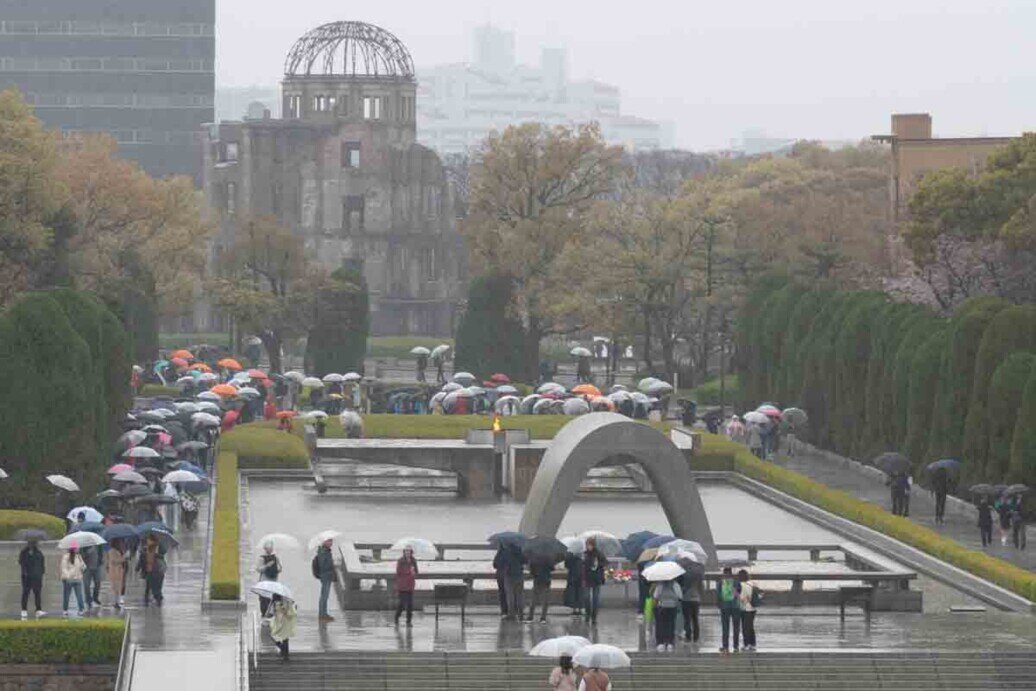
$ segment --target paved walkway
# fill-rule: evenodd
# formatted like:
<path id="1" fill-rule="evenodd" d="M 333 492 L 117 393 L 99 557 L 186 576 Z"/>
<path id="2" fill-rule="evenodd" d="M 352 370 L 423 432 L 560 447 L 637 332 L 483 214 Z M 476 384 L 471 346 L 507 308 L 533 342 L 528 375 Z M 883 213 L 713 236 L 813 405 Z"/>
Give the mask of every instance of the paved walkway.
<path id="1" fill-rule="evenodd" d="M 910 520 L 929 528 L 972 549 L 983 551 L 1027 569 L 1036 571 L 1036 545 L 1032 541 L 1036 534 L 1031 527 L 1027 530 L 1029 546 L 1024 550 L 1018 550 L 1009 544 L 1002 547 L 998 527 L 994 527 L 994 544 L 986 549 L 982 547 L 976 519 L 969 514 L 955 513 L 948 507 L 944 523 L 938 524 L 934 521 L 935 511 L 934 495 L 924 488 L 916 487 L 912 493 L 910 501 Z M 793 457 L 783 453 L 778 456 L 777 463 L 833 488 L 839 489 L 886 508 L 890 507 L 890 492 L 884 481 L 846 463 L 836 461 L 827 452 L 819 452 L 799 444 Z"/>

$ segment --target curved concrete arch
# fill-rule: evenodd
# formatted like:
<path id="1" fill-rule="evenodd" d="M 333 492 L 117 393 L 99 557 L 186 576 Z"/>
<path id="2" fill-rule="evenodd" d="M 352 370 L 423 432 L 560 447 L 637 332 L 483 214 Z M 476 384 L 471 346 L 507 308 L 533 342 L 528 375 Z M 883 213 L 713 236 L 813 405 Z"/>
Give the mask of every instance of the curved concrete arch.
<path id="1" fill-rule="evenodd" d="M 518 530 L 528 536 L 555 536 L 563 518 L 582 481 L 593 467 L 610 456 L 626 454 L 640 462 L 655 488 L 674 535 L 699 542 L 709 555 L 711 562 L 715 563 L 715 548 L 710 526 L 695 482 L 682 452 L 658 430 L 615 413 L 603 412 L 584 415 L 570 422 L 559 431 L 545 453 L 534 478 Z"/>

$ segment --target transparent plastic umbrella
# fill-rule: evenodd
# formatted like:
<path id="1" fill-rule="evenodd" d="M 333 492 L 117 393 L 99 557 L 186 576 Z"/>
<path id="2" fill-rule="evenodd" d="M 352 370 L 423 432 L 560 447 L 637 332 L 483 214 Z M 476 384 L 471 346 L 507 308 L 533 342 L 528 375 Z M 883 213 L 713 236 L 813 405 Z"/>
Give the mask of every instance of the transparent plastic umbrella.
<path id="1" fill-rule="evenodd" d="M 329 539 L 332 540 L 336 540 L 343 534 L 339 531 L 333 530 L 325 530 L 310 538 L 307 547 L 309 551 L 314 551 L 324 542 Z"/>
<path id="2" fill-rule="evenodd" d="M 251 592 L 268 598 L 277 595 L 288 600 L 294 600 L 294 597 L 290 589 L 285 585 L 277 581 L 261 581 L 250 588 Z"/>
<path id="3" fill-rule="evenodd" d="M 409 547 L 413 550 L 415 558 L 425 560 L 433 560 L 438 558 L 438 550 L 434 544 L 429 540 L 423 538 L 413 537 L 405 537 L 397 540 L 391 545 L 390 550 L 400 552 Z"/>
<path id="4" fill-rule="evenodd" d="M 74 508 L 69 511 L 66 517 L 69 520 L 74 522 L 78 520 L 80 513 L 84 514 L 84 520 L 90 522 L 101 522 L 105 516 L 94 508 L 89 506 L 80 506 Z"/>
<path id="5" fill-rule="evenodd" d="M 684 568 L 674 561 L 659 561 L 651 564 L 642 571 L 642 575 L 645 580 L 652 582 L 669 581 L 681 576 L 686 572 Z"/>
<path id="6" fill-rule="evenodd" d="M 301 550 L 302 546 L 300 542 L 294 536 L 283 533 L 271 533 L 263 536 L 256 542 L 256 550 L 262 550 L 268 542 L 273 543 L 275 551 L 292 549 Z"/>
<path id="7" fill-rule="evenodd" d="M 577 537 L 585 541 L 591 537 L 595 539 L 597 548 L 603 552 L 607 557 L 615 557 L 622 554 L 622 548 L 620 539 L 614 535 L 601 530 L 590 530 L 580 533 Z"/>
<path id="8" fill-rule="evenodd" d="M 573 663 L 587 669 L 613 669 L 630 667 L 631 663 L 628 655 L 620 649 L 614 646 L 605 644 L 592 644 L 582 648 L 573 655 Z"/>
<path id="9" fill-rule="evenodd" d="M 587 646 L 592 645 L 589 640 L 580 636 L 561 636 L 544 640 L 533 647 L 528 654 L 532 656 L 540 657 L 557 658 L 563 655 L 571 657 L 575 655 L 578 651 Z"/>
<path id="10" fill-rule="evenodd" d="M 62 538 L 58 543 L 57 547 L 64 550 L 69 549 L 74 545 L 79 549 L 86 547 L 92 547 L 105 544 L 107 542 L 101 536 L 95 533 L 84 531 L 78 531 L 69 534 Z"/>
<path id="11" fill-rule="evenodd" d="M 71 479 L 65 476 L 56 474 L 54 475 L 50 475 L 46 478 L 52 485 L 69 492 L 75 492 L 79 491 L 78 485 Z"/>

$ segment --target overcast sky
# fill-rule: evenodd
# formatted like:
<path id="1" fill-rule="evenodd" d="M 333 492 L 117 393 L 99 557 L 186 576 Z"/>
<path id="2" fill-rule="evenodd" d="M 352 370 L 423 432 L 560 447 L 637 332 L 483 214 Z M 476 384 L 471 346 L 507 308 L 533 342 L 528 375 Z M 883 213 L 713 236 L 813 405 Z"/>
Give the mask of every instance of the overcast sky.
<path id="1" fill-rule="evenodd" d="M 674 122 L 677 146 L 696 149 L 723 148 L 748 129 L 763 129 L 770 136 L 827 139 L 856 139 L 888 130 L 890 112 L 931 111 L 937 136 L 1009 135 L 1036 128 L 1036 0 L 640 0 L 636 2 L 607 0 L 369 0 L 360 3 L 323 0 L 217 0 L 217 77 L 221 86 L 272 85 L 281 78 L 284 55 L 297 37 L 318 24 L 345 19 L 373 22 L 394 33 L 408 46 L 418 67 L 470 59 L 470 30 L 484 22 L 515 31 L 519 62 L 537 63 L 542 45 L 566 47 L 570 78 L 595 78 L 621 87 L 624 113 Z"/>

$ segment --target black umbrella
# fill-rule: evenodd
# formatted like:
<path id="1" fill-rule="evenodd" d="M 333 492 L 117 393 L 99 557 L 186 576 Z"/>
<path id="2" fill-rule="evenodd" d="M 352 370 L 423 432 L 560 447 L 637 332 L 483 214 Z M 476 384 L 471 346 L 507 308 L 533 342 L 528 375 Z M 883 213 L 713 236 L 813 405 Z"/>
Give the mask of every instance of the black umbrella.
<path id="1" fill-rule="evenodd" d="M 130 485 L 121 491 L 121 496 L 124 498 L 131 498 L 145 496 L 151 494 L 151 490 L 147 486 L 138 484 L 136 485 Z"/>
<path id="2" fill-rule="evenodd" d="M 522 550 L 523 555 L 530 563 L 537 562 L 545 562 L 553 565 L 564 561 L 567 551 L 565 544 L 552 537 L 534 537 L 526 542 Z"/>
<path id="3" fill-rule="evenodd" d="M 124 495 L 118 490 L 113 489 L 109 489 L 101 492 L 94 496 L 97 501 L 101 501 L 120 498 Z"/>
<path id="4" fill-rule="evenodd" d="M 30 542 L 36 542 L 43 541 L 48 539 L 48 534 L 44 531 L 40 529 L 28 528 L 30 529 L 20 529 L 15 534 L 15 538 L 18 540 Z"/>
<path id="5" fill-rule="evenodd" d="M 958 472 L 962 464 L 958 459 L 942 459 L 931 463 L 926 466 L 926 470 L 931 473 L 941 470 L 948 472 Z"/>
<path id="6" fill-rule="evenodd" d="M 162 494 L 149 494 L 149 495 L 136 498 L 133 500 L 135 504 L 168 505 L 179 503 L 177 498 Z"/>
<path id="7" fill-rule="evenodd" d="M 119 523 L 105 527 L 101 534 L 104 539 L 109 542 L 115 539 L 133 539 L 139 537 L 139 533 L 135 527 L 131 525 L 123 523 Z"/>
<path id="8" fill-rule="evenodd" d="M 973 495 L 990 496 L 998 495 L 1000 493 L 991 484 L 981 483 L 970 487 L 969 490 Z"/>
<path id="9" fill-rule="evenodd" d="M 1029 491 L 1029 487 L 1023 484 L 1014 484 L 1007 487 L 1003 492 L 1003 496 L 1012 496 L 1025 494 Z"/>
<path id="10" fill-rule="evenodd" d="M 527 538 L 524 534 L 513 531 L 503 531 L 489 536 L 487 540 L 492 547 L 499 549 L 501 546 L 513 544 L 520 548 L 525 545 Z"/>
<path id="11" fill-rule="evenodd" d="M 157 527 L 148 527 L 141 530 L 138 526 L 138 529 L 143 537 L 153 536 L 157 538 L 162 545 L 167 547 L 172 546 L 177 546 L 178 542 L 172 534 L 172 533 L 164 529 Z"/>
<path id="12" fill-rule="evenodd" d="M 889 474 L 893 474 L 906 472 L 910 470 L 911 466 L 910 460 L 902 454 L 897 452 L 887 452 L 878 456 L 874 459 L 873 464 L 880 469 Z"/>
<path id="13" fill-rule="evenodd" d="M 164 475 L 165 471 L 157 468 L 151 467 L 138 467 L 136 471 L 146 476 L 160 477 Z"/>

